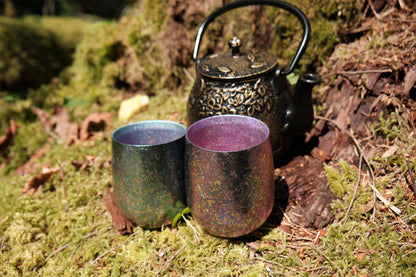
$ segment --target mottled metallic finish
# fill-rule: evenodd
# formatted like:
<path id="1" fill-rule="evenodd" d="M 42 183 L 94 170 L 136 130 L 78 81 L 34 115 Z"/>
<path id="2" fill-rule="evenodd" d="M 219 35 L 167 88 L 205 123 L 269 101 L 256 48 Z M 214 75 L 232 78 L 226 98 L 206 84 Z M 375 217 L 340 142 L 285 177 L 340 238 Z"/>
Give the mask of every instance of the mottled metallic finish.
<path id="1" fill-rule="evenodd" d="M 185 127 L 178 123 L 160 120 L 149 120 L 126 125 L 114 131 L 112 135 L 112 157 L 114 192 L 117 205 L 123 214 L 139 226 L 152 229 L 169 224 L 176 214 L 185 208 L 184 159 Z"/>
<path id="2" fill-rule="evenodd" d="M 248 234 L 262 225 L 268 217 L 272 209 L 274 201 L 274 181 L 273 176 L 274 170 L 272 152 L 269 136 L 269 128 L 261 121 L 251 117 L 238 115 L 222 115 L 209 117 L 198 121 L 189 127 L 186 135 L 185 158 L 185 178 L 187 201 L 193 216 L 202 227 L 209 233 L 221 237 L 233 238 Z"/>

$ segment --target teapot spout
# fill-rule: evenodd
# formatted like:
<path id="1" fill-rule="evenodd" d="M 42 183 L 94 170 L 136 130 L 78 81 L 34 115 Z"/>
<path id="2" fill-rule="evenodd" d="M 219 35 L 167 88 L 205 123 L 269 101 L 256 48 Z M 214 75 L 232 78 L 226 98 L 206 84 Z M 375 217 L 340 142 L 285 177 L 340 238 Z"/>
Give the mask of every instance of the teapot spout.
<path id="1" fill-rule="evenodd" d="M 294 100 L 293 105 L 291 111 L 289 109 L 289 125 L 291 130 L 296 134 L 302 135 L 303 134 L 311 129 L 313 124 L 314 114 L 312 100 L 312 90 L 314 86 L 321 82 L 321 78 L 315 74 L 309 73 L 305 73 L 300 76 L 294 90 Z"/>

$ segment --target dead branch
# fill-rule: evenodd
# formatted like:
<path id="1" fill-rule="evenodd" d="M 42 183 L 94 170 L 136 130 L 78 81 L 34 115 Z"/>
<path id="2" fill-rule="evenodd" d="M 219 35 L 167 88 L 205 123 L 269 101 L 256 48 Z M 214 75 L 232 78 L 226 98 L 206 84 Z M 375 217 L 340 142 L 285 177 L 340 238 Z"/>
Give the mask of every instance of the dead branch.
<path id="1" fill-rule="evenodd" d="M 133 233 L 126 239 L 126 240 L 114 247 L 106 251 L 100 255 L 90 263 L 92 265 L 101 259 L 109 253 L 117 249 L 123 245 L 124 245 L 134 236 L 140 232 L 141 231 L 137 231 Z"/>
<path id="2" fill-rule="evenodd" d="M 179 253 L 183 251 L 187 245 L 188 244 L 184 244 L 171 258 L 167 261 L 166 262 L 158 271 L 158 272 L 155 273 L 154 277 L 158 276 L 164 269 L 168 267 L 168 266 L 173 260 L 174 259 L 179 255 Z"/>
<path id="3" fill-rule="evenodd" d="M 416 178 L 413 172 L 409 161 L 407 157 L 406 159 L 406 163 L 407 163 L 408 170 L 410 177 L 411 181 L 410 179 L 410 184 L 412 189 L 415 194 L 416 192 Z"/>
<path id="4" fill-rule="evenodd" d="M 341 221 L 342 222 L 346 220 L 351 209 L 358 191 L 359 186 L 361 178 L 362 161 L 363 159 L 363 152 L 361 152 L 360 155 L 359 163 L 358 174 L 358 178 L 355 187 L 353 196 L 351 200 L 348 208 L 346 213 L 344 217 Z"/>
<path id="5" fill-rule="evenodd" d="M 66 193 L 66 187 L 65 183 L 64 172 L 61 164 L 60 168 L 60 172 L 62 183 L 63 193 L 63 197 L 65 205 L 65 212 L 68 212 L 69 208 L 68 207 Z"/>

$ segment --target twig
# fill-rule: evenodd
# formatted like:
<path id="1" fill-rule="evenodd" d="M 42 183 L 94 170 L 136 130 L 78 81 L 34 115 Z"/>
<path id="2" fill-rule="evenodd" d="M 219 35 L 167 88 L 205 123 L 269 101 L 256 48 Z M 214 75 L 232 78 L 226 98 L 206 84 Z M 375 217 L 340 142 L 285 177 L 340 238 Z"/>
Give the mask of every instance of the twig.
<path id="1" fill-rule="evenodd" d="M 59 252 L 69 247 L 72 243 L 73 242 L 70 242 L 60 247 L 51 253 L 46 257 L 44 261 L 53 256 Z M 92 232 L 87 234 L 83 237 L 85 238 L 83 239 L 88 238 L 96 234 L 96 232 Z"/>
<path id="2" fill-rule="evenodd" d="M 279 266 L 283 266 L 282 264 L 274 261 L 268 260 L 264 258 L 260 257 L 253 257 L 252 259 L 258 260 L 267 263 Z M 287 266 L 283 267 L 286 269 L 288 269 L 294 272 L 299 273 L 299 271 L 295 269 L 291 268 Z"/>
<path id="3" fill-rule="evenodd" d="M 401 242 L 396 242 L 397 245 L 406 246 L 410 246 L 416 248 L 416 244 L 415 243 Z"/>
<path id="4" fill-rule="evenodd" d="M 128 236 L 128 238 L 121 243 L 114 247 L 106 251 L 100 255 L 90 263 L 92 265 L 105 256 L 109 253 L 117 249 L 123 245 L 133 236 L 139 233 L 139 231 L 137 231 Z"/>
<path id="5" fill-rule="evenodd" d="M 380 20 L 382 18 L 379 13 L 377 13 L 375 9 L 371 0 L 368 0 L 368 2 L 372 11 L 376 17 L 376 18 Z"/>
<path id="6" fill-rule="evenodd" d="M 354 193 L 351 200 L 346 213 L 344 217 L 341 221 L 342 222 L 344 222 L 346 220 L 351 209 L 354 201 L 357 194 L 361 178 L 362 161 L 363 157 L 363 153 L 361 151 L 360 155 L 359 164 L 358 174 L 358 178 L 355 186 Z"/>
<path id="7" fill-rule="evenodd" d="M 70 259 L 72 259 L 72 258 L 75 254 L 81 244 L 82 243 L 78 243 L 75 247 L 70 256 Z"/>
<path id="8" fill-rule="evenodd" d="M 66 189 L 64 174 L 64 172 L 61 164 L 60 168 L 60 172 L 62 183 L 63 191 L 63 195 L 65 206 L 65 212 L 68 212 L 69 209 L 67 204 Z"/>
<path id="9" fill-rule="evenodd" d="M 405 246 L 409 246 L 415 248 L 415 249 L 414 249 L 403 255 L 401 256 L 404 257 L 408 255 L 411 254 L 416 251 L 416 246 L 416 244 L 412 243 L 402 242 L 397 242 L 397 245 Z"/>
<path id="10" fill-rule="evenodd" d="M 339 267 L 333 263 L 331 259 L 323 252 L 318 248 L 311 248 L 317 251 L 319 255 L 323 256 L 334 268 L 335 266 L 335 268 L 342 277 L 344 275 Z"/>
<path id="11" fill-rule="evenodd" d="M 374 172 L 370 163 L 367 157 L 363 154 L 362 155 L 362 156 L 367 166 L 371 176 L 372 180 L 373 181 L 368 184 L 374 192 L 376 196 L 385 206 L 390 208 L 393 212 L 397 214 L 401 214 L 401 210 L 395 206 L 390 203 L 378 190 L 375 186 L 374 184 L 375 180 L 375 177 Z M 338 123 L 331 119 L 325 117 L 319 116 L 315 116 L 315 118 L 322 120 L 328 121 L 329 122 L 336 126 L 340 131 L 346 133 L 353 141 L 355 145 L 360 153 L 364 153 L 363 152 L 357 140 L 353 135 L 338 124 Z"/>
<path id="12" fill-rule="evenodd" d="M 51 253 L 46 257 L 44 261 L 45 261 L 53 256 L 59 252 L 60 252 L 65 249 L 69 247 L 72 243 L 73 242 L 70 242 L 58 248 Z"/>
<path id="13" fill-rule="evenodd" d="M 0 252 L 1 254 L 3 252 L 4 242 L 6 238 L 6 235 L 4 235 L 4 236 L 0 238 L 1 239 Z"/>
<path id="14" fill-rule="evenodd" d="M 413 214 L 413 215 L 403 219 L 403 220 L 408 222 L 412 219 L 416 217 L 416 214 Z"/>
<path id="15" fill-rule="evenodd" d="M 415 177 L 413 172 L 409 161 L 407 157 L 406 159 L 406 163 L 407 163 L 408 170 L 410 177 L 411 180 L 410 184 L 412 188 L 414 193 L 416 193 L 416 177 Z"/>
<path id="16" fill-rule="evenodd" d="M 393 71 L 390 69 L 374 69 L 372 70 L 366 70 L 348 71 L 336 71 L 331 74 L 332 75 L 353 75 L 360 74 L 377 73 L 389 73 Z"/>
<path id="17" fill-rule="evenodd" d="M 43 263 L 48 259 L 60 252 L 64 250 L 69 247 L 72 243 L 73 242 L 70 242 L 58 248 L 49 254 L 43 261 Z M 85 235 L 84 234 L 84 239 L 88 238 L 96 234 L 95 230 L 94 232 L 91 232 Z M 38 269 L 41 265 L 37 266 L 34 271 L 37 271 Z"/>
<path id="18" fill-rule="evenodd" d="M 371 221 L 375 221 L 376 214 L 376 210 L 374 207 L 373 210 L 371 217 L 370 216 Z M 376 191 L 373 190 L 373 202 L 376 203 L 376 200 L 377 196 Z"/>
<path id="19" fill-rule="evenodd" d="M 320 266 L 322 267 L 313 268 L 306 271 L 306 272 L 310 272 L 317 271 L 323 269 L 328 268 L 328 266 Z"/>
<path id="20" fill-rule="evenodd" d="M 188 244 L 184 244 L 168 261 L 162 266 L 163 267 L 159 269 L 158 272 L 155 273 L 154 277 L 158 276 L 165 268 L 167 268 L 171 261 L 172 262 L 179 254 L 179 253 L 183 251 L 187 245 Z"/>
<path id="21" fill-rule="evenodd" d="M 416 249 L 413 249 L 413 250 L 401 256 L 404 257 L 413 253 L 414 252 L 416 252 Z"/>
<path id="22" fill-rule="evenodd" d="M 408 10 L 409 8 L 406 3 L 402 0 L 398 0 L 399 5 L 401 9 L 403 9 Z"/>
<path id="23" fill-rule="evenodd" d="M 195 236 L 198 243 L 198 244 L 200 243 L 200 239 L 198 233 L 191 223 L 186 219 L 184 215 L 182 215 L 182 217 L 187 224 L 189 224 L 189 225 L 193 231 Z"/>

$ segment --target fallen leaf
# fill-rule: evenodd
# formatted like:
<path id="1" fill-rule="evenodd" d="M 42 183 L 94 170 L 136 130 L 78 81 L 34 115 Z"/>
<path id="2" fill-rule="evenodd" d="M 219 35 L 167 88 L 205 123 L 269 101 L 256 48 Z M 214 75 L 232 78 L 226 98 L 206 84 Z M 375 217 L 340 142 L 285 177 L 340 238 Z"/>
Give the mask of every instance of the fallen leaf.
<path id="1" fill-rule="evenodd" d="M 147 95 L 139 94 L 131 98 L 125 100 L 121 102 L 120 108 L 118 114 L 118 118 L 122 121 L 126 122 L 131 116 L 148 106 L 149 102 L 149 98 Z"/>
<path id="2" fill-rule="evenodd" d="M 78 140 L 79 127 L 77 123 L 71 122 L 70 118 L 66 109 L 61 107 L 57 107 L 53 115 L 51 116 L 50 123 L 53 130 L 57 135 L 60 142 L 65 144 L 69 146 L 70 145 L 77 142 Z"/>
<path id="3" fill-rule="evenodd" d="M 81 125 L 80 132 L 80 138 L 82 141 L 86 141 L 96 136 L 96 134 L 106 129 L 110 126 L 112 121 L 111 120 L 112 116 L 111 113 L 103 113 L 95 112 L 86 117 L 83 121 Z"/>
<path id="4" fill-rule="evenodd" d="M 71 122 L 70 118 L 66 109 L 62 107 L 57 107 L 54 112 L 51 116 L 45 111 L 37 107 L 32 107 L 31 109 L 34 114 L 38 117 L 41 124 L 44 128 L 46 133 L 52 135 L 56 136 L 59 142 L 67 145 L 68 146 L 73 144 L 78 141 L 79 131 L 79 127 L 77 123 Z"/>
<path id="5" fill-rule="evenodd" d="M 280 226 L 281 229 L 286 233 L 292 235 L 293 232 L 292 231 L 290 227 L 286 224 L 282 223 Z"/>
<path id="6" fill-rule="evenodd" d="M 375 202 L 373 201 L 375 200 L 372 200 L 368 202 L 364 205 L 364 208 L 363 213 L 367 213 L 371 211 L 374 207 Z"/>
<path id="7" fill-rule="evenodd" d="M 171 115 L 168 120 L 171 121 L 179 122 L 178 121 L 180 115 L 179 111 L 174 111 Z"/>
<path id="8" fill-rule="evenodd" d="M 127 235 L 132 233 L 133 231 L 134 226 L 132 222 L 125 217 L 123 216 L 116 203 L 114 193 L 110 191 L 109 190 L 107 194 L 103 199 L 103 201 L 109 212 L 115 225 L 117 230 L 123 235 Z"/>
<path id="9" fill-rule="evenodd" d="M 40 167 L 40 163 L 36 163 L 40 158 L 44 156 L 44 154 L 51 148 L 50 144 L 46 144 L 46 145 L 38 149 L 30 159 L 24 164 L 17 169 L 14 173 L 17 174 L 32 174 Z"/>
<path id="10" fill-rule="evenodd" d="M 101 161 L 96 157 L 95 156 L 85 155 L 85 160 L 83 161 L 77 161 L 75 160 L 70 163 L 78 170 L 80 169 L 83 171 L 88 170 L 88 168 L 92 165 L 101 168 L 106 168 L 110 166 L 111 165 L 111 161 L 107 160 Z"/>
<path id="11" fill-rule="evenodd" d="M 331 157 L 327 155 L 324 151 L 316 147 L 312 149 L 311 153 L 312 157 L 313 157 L 323 162 L 327 161 L 331 159 Z"/>
<path id="12" fill-rule="evenodd" d="M 399 147 L 400 146 L 395 145 L 390 147 L 389 147 L 386 152 L 383 153 L 382 158 L 388 158 L 392 156 L 396 152 Z"/>
<path id="13" fill-rule="evenodd" d="M 16 123 L 12 118 L 10 121 L 10 127 L 6 129 L 5 133 L 4 135 L 0 137 L 0 154 L 4 154 L 9 147 L 13 142 L 14 137 L 17 133 L 17 131 L 18 127 Z"/>
<path id="14" fill-rule="evenodd" d="M 360 262 L 365 259 L 366 253 L 364 252 L 360 252 L 357 256 L 357 261 Z"/>
<path id="15" fill-rule="evenodd" d="M 25 185 L 22 190 L 22 194 L 25 194 L 30 193 L 32 196 L 36 191 L 36 190 L 44 184 L 53 176 L 53 174 L 60 170 L 58 169 L 60 168 L 46 168 L 42 170 L 42 173 L 29 179 L 27 183 Z"/>
<path id="16" fill-rule="evenodd" d="M 409 95 L 410 90 L 416 85 L 416 65 L 415 65 L 408 71 L 404 79 L 404 91 L 406 95 Z"/>
<path id="17" fill-rule="evenodd" d="M 32 113 L 36 115 L 38 118 L 41 124 L 44 128 L 46 132 L 47 133 L 49 134 L 51 129 L 50 116 L 47 112 L 37 107 L 32 106 L 31 109 Z"/>

